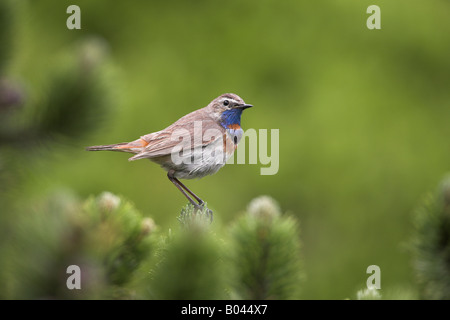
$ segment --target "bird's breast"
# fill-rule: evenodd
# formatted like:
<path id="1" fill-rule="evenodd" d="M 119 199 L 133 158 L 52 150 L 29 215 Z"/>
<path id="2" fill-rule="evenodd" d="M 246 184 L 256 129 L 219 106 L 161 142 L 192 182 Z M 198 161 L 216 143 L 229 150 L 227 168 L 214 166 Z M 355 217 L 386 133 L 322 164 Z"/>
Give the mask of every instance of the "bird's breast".
<path id="1" fill-rule="evenodd" d="M 231 156 L 237 147 L 237 146 L 243 135 L 243 130 L 239 125 L 235 125 L 237 126 L 227 128 L 225 133 L 224 136 L 224 149 L 225 149 L 228 156 Z"/>

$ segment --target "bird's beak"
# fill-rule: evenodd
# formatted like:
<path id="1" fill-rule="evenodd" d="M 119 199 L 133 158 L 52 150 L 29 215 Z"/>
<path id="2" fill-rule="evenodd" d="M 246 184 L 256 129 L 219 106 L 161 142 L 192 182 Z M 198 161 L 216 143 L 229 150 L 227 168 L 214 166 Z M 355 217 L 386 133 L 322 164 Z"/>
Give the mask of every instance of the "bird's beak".
<path id="1" fill-rule="evenodd" d="M 239 104 L 241 105 L 236 105 L 235 109 L 236 108 L 239 108 L 243 110 L 254 106 L 250 104 Z"/>

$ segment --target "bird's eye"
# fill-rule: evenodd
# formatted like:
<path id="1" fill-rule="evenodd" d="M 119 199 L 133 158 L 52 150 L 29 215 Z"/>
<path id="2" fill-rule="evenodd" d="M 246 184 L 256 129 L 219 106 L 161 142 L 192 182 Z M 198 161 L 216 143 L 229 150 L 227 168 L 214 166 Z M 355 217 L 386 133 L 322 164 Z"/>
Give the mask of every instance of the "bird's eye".
<path id="1" fill-rule="evenodd" d="M 228 106 L 230 104 L 229 100 L 224 100 L 223 103 L 224 106 Z"/>

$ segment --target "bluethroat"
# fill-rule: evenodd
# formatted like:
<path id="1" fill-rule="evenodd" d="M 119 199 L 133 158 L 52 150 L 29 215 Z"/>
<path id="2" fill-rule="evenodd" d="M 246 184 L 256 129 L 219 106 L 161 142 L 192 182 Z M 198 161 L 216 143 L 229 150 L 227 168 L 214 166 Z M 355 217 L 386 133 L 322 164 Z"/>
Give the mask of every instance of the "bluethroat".
<path id="1" fill-rule="evenodd" d="M 241 126 L 241 117 L 243 110 L 252 107 L 236 94 L 226 92 L 213 100 L 205 107 L 192 112 L 184 116 L 163 130 L 147 134 L 133 141 L 115 144 L 86 147 L 87 151 L 101 151 L 105 150 L 126 152 L 134 154 L 129 160 L 148 159 L 158 164 L 167 171 L 168 178 L 183 194 L 196 209 L 203 209 L 205 202 L 184 185 L 179 179 L 186 179 L 201 178 L 205 176 L 214 174 L 225 165 L 226 161 L 232 156 L 243 135 L 243 130 Z"/>

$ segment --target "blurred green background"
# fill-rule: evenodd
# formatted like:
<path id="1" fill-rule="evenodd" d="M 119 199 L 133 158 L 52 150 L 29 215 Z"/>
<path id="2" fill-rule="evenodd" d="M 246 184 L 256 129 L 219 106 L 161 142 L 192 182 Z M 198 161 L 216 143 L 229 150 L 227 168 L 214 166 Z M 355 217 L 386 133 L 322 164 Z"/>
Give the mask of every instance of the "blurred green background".
<path id="1" fill-rule="evenodd" d="M 95 127 L 80 139 L 59 145 L 27 159 L 27 148 L 18 149 L 25 154 L 16 169 L 22 178 L 21 184 L 2 186 L 11 202 L 30 203 L 60 189 L 70 189 L 81 198 L 107 191 L 122 195 L 131 200 L 141 212 L 150 215 L 163 230 L 175 226 L 177 214 L 186 201 L 158 166 L 147 161 L 128 162 L 126 154 L 84 152 L 85 146 L 129 141 L 150 132 L 161 130 L 185 114 L 202 107 L 221 93 L 233 92 L 255 106 L 242 114 L 243 129 L 280 129 L 279 172 L 271 176 L 260 175 L 261 164 L 229 164 L 215 175 L 186 183 L 214 209 L 217 223 L 226 223 L 241 213 L 251 199 L 262 194 L 270 195 L 280 203 L 282 209 L 298 217 L 301 228 L 306 279 L 303 290 L 304 297 L 311 299 L 341 299 L 353 296 L 367 281 L 366 267 L 374 264 L 381 267 L 381 288 L 414 288 L 410 256 L 404 245 L 411 235 L 412 212 L 425 194 L 434 188 L 450 167 L 450 2 L 441 0 L 357 1 L 198 1 L 41 1 L 14 1 L 15 29 L 11 36 L 12 55 L 5 73 L 22 84 L 27 98 L 33 101 L 47 93 L 45 79 L 63 55 L 70 55 L 79 41 L 94 38 L 101 42 L 108 59 L 107 84 L 112 91 L 108 108 L 102 110 Z M 366 7 L 375 3 L 381 7 L 381 30 L 368 30 Z M 81 7 L 81 30 L 66 29 L 67 8 L 72 3 Z"/>

